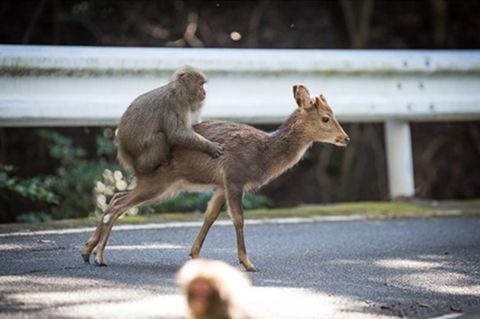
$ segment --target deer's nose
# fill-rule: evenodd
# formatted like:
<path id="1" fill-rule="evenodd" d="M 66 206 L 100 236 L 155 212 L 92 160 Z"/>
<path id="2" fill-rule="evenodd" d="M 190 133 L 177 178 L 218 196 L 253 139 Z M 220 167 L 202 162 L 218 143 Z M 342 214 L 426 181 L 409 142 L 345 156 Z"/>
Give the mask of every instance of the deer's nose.
<path id="1" fill-rule="evenodd" d="M 348 144 L 350 142 L 350 138 L 347 136 L 346 135 L 345 139 L 344 139 L 346 144 Z"/>

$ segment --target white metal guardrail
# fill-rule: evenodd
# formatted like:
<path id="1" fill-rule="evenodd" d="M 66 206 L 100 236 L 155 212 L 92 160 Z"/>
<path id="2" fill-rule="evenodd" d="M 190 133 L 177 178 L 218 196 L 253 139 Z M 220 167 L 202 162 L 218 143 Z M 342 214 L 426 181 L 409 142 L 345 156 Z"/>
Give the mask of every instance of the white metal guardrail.
<path id="1" fill-rule="evenodd" d="M 291 86 L 296 83 L 305 83 L 313 94 L 324 93 L 341 122 L 385 122 L 389 184 L 392 197 L 414 195 L 414 185 L 410 132 L 408 122 L 413 121 L 457 120 L 480 120 L 480 51 L 340 50 L 206 49 L 138 48 L 0 45 L 0 126 L 75 126 L 114 125 L 133 98 L 141 93 L 165 83 L 172 72 L 182 65 L 189 64 L 202 69 L 209 78 L 203 118 L 227 119 L 252 123 L 281 123 L 295 108 Z"/>

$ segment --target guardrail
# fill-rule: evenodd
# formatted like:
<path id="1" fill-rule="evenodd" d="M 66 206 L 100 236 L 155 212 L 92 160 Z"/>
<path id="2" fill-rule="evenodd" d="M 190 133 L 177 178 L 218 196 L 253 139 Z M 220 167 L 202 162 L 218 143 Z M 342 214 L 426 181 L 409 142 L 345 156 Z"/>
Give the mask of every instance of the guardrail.
<path id="1" fill-rule="evenodd" d="M 409 121 L 462 120 L 480 120 L 480 51 L 340 50 L 206 49 L 140 48 L 0 45 L 0 126 L 78 126 L 115 125 L 121 115 L 132 99 L 141 93 L 165 83 L 172 72 L 182 65 L 189 64 L 201 69 L 208 75 L 207 96 L 203 117 L 255 123 L 281 123 L 295 108 L 291 88 L 294 83 L 305 83 L 313 94 L 324 93 L 341 122 L 385 122 L 385 131 L 390 192 L 392 197 L 414 195 L 414 184 Z"/>

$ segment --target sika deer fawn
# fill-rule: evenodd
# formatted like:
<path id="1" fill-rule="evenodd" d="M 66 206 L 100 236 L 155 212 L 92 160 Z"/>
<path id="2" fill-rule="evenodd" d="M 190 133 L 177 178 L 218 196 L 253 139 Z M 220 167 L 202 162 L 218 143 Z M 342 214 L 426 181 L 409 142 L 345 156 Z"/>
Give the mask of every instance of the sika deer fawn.
<path id="1" fill-rule="evenodd" d="M 210 121 L 198 123 L 194 130 L 209 140 L 224 144 L 224 155 L 218 158 L 213 158 L 207 154 L 197 151 L 178 148 L 173 149 L 170 165 L 162 166 L 152 173 L 144 175 L 137 175 L 137 185 L 133 190 L 121 192 L 114 195 L 101 221 L 83 249 L 82 256 L 85 262 L 89 262 L 90 253 L 95 249 L 95 264 L 105 265 L 104 250 L 114 222 L 127 210 L 133 206 L 163 201 L 174 197 L 182 191 L 200 191 L 216 189 L 205 213 L 204 222 L 191 249 L 192 258 L 198 258 L 203 243 L 210 228 L 219 215 L 222 207 L 226 202 L 236 230 L 238 258 L 247 271 L 255 271 L 255 267 L 247 256 L 243 230 L 244 220 L 242 202 L 244 192 L 256 190 L 287 170 L 299 161 L 306 150 L 315 142 L 324 142 L 346 147 L 350 139 L 337 121 L 332 111 L 323 95 L 312 98 L 304 85 L 295 85 L 292 90 L 298 107 L 288 119 L 275 132 L 267 133 L 244 124 L 219 121 Z"/>

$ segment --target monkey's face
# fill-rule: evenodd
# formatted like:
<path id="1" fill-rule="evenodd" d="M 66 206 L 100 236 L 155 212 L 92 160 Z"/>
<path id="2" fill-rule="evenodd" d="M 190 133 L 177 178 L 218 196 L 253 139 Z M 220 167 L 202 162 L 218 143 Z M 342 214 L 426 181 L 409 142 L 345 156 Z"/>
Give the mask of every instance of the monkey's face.
<path id="1" fill-rule="evenodd" d="M 220 299 L 219 295 L 217 290 L 211 281 L 204 278 L 197 278 L 190 283 L 187 294 L 188 298 L 188 302 L 190 309 L 194 315 L 199 316 L 204 316 L 212 312 L 212 307 L 214 307 L 219 303 Z"/>
<path id="2" fill-rule="evenodd" d="M 196 93 L 197 99 L 198 101 L 202 101 L 204 100 L 206 96 L 206 92 L 204 86 L 204 85 L 206 82 L 205 80 L 201 79 L 199 79 L 197 86 L 197 95 Z"/>
<path id="3" fill-rule="evenodd" d="M 206 96 L 206 92 L 204 88 L 204 84 L 206 83 L 206 78 L 204 74 L 197 70 L 191 67 L 185 67 L 184 69 L 177 71 L 174 75 L 174 79 L 179 82 L 181 87 L 186 91 L 186 96 L 191 102 L 198 103 L 202 102 Z"/>

